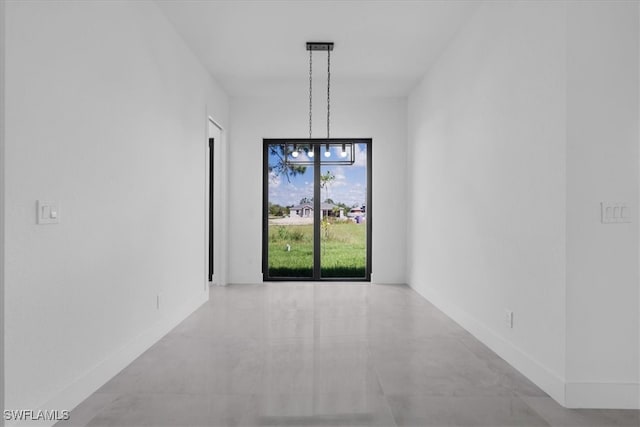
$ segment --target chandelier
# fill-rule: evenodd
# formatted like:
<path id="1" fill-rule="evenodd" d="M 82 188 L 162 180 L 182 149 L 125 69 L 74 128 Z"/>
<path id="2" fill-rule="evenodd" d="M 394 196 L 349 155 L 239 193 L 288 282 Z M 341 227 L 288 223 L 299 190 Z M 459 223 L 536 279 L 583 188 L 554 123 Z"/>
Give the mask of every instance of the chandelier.
<path id="1" fill-rule="evenodd" d="M 355 153 L 353 139 L 338 139 L 330 137 L 330 108 L 331 60 L 331 53 L 334 48 L 334 42 L 306 42 L 306 48 L 309 53 L 309 139 L 290 139 L 285 144 L 284 160 L 287 165 L 313 165 L 317 160 L 323 165 L 352 165 L 355 161 Z M 312 138 L 313 76 L 313 51 L 327 51 L 327 107 L 326 124 L 327 134 L 326 138 Z"/>

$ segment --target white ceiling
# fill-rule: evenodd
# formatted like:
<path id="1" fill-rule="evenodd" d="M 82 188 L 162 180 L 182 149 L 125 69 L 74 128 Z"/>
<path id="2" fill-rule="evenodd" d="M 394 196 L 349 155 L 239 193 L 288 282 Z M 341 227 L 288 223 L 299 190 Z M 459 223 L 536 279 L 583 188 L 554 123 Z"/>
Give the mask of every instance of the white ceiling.
<path id="1" fill-rule="evenodd" d="M 156 0 L 158 4 L 183 38 L 230 96 L 267 96 L 284 93 L 304 93 L 308 88 L 308 53 L 304 44 L 308 41 L 333 41 L 336 47 L 331 56 L 332 92 L 350 96 L 405 96 L 420 80 L 445 46 L 476 8 L 478 1 L 272 1 Z M 326 84 L 326 52 L 314 52 L 314 84 Z"/>

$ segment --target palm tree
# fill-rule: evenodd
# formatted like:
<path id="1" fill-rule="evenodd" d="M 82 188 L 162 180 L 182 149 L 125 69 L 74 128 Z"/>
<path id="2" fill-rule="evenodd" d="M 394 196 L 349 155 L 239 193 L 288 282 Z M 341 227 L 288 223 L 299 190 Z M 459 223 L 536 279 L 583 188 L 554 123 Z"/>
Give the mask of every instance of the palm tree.
<path id="1" fill-rule="evenodd" d="M 329 197 L 329 187 L 331 184 L 335 179 L 335 175 L 330 172 L 332 171 L 328 170 L 327 170 L 326 174 L 321 175 L 320 178 L 321 182 L 320 184 L 321 188 L 325 188 L 326 192 L 326 196 L 325 201 L 327 201 L 328 203 Z"/>

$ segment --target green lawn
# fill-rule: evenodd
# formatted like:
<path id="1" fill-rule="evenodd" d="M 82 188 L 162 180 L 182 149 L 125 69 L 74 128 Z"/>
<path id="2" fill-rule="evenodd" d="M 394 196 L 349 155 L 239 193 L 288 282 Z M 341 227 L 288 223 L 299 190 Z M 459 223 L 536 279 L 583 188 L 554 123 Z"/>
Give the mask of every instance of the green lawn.
<path id="1" fill-rule="evenodd" d="M 347 222 L 323 223 L 321 231 L 321 277 L 340 278 L 361 278 L 365 276 L 366 256 L 366 225 Z M 269 224 L 269 277 L 313 277 L 313 225 L 277 225 Z M 290 251 L 287 251 L 287 245 L 290 245 Z"/>

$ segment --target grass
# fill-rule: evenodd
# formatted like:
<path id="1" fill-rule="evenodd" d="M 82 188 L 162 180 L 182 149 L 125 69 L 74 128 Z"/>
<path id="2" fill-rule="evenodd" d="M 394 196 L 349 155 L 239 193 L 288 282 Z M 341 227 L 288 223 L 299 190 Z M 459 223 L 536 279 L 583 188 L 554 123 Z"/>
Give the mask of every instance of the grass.
<path id="1" fill-rule="evenodd" d="M 366 224 L 356 224 L 349 221 L 345 222 L 323 223 L 321 229 L 321 277 L 330 278 L 364 278 L 366 269 Z M 274 278 L 281 277 L 290 277 L 309 278 L 313 276 L 313 225 L 269 225 L 269 276 Z M 287 252 L 287 244 L 291 248 Z"/>

